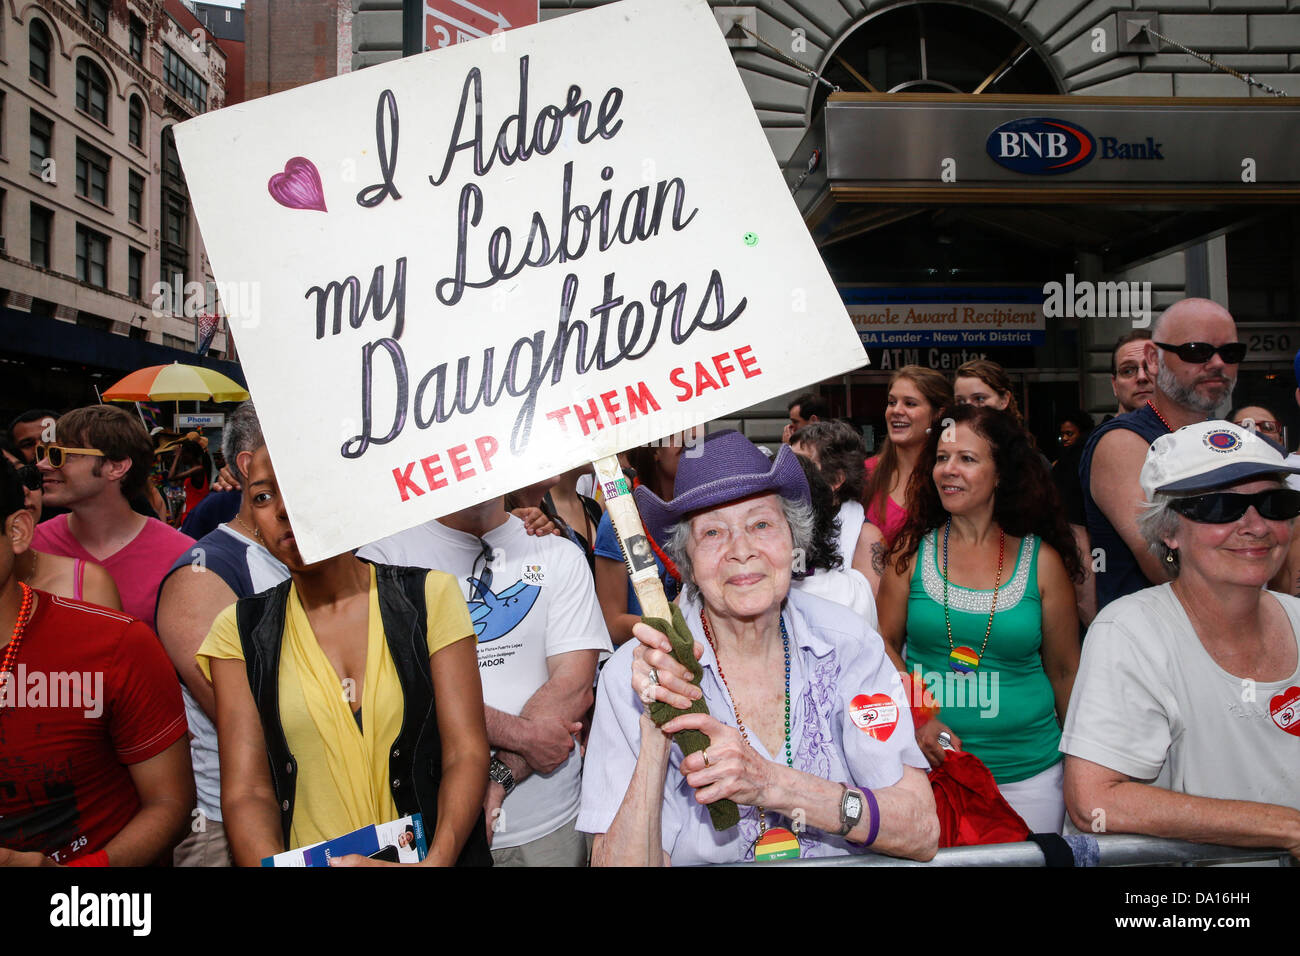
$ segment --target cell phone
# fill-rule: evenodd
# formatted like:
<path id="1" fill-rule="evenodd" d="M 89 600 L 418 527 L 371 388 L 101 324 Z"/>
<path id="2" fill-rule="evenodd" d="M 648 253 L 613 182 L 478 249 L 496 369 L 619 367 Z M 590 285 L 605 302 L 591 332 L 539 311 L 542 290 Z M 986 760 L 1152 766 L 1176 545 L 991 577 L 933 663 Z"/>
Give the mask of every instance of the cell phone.
<path id="1" fill-rule="evenodd" d="M 396 845 L 390 844 L 380 849 L 368 857 L 371 859 L 395 863 L 399 863 L 399 851 Z"/>

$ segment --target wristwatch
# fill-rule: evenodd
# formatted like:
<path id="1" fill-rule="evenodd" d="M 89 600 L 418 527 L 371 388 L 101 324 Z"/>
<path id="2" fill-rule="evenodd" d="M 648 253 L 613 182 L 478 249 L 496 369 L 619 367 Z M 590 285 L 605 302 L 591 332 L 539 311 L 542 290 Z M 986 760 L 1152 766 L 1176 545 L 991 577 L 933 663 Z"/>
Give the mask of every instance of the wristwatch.
<path id="1" fill-rule="evenodd" d="M 516 783 L 512 772 L 508 766 L 496 756 L 492 756 L 490 760 L 488 774 L 490 780 L 503 786 L 506 797 L 515 789 Z M 859 805 L 859 817 L 861 811 Z"/>
<path id="2" fill-rule="evenodd" d="M 846 784 L 841 784 L 843 790 L 840 805 L 841 828 L 838 835 L 842 837 L 847 835 L 861 821 L 864 805 L 863 795 L 860 791 L 848 788 Z"/>

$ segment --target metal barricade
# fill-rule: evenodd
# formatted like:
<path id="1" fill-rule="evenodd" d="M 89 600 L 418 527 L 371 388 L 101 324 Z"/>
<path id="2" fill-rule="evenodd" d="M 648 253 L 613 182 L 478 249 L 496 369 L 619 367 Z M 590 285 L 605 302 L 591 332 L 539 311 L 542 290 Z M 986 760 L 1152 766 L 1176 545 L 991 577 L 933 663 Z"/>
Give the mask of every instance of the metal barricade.
<path id="1" fill-rule="evenodd" d="M 1081 849 L 1088 859 L 1078 864 L 1104 867 L 1183 866 L 1235 864 L 1290 867 L 1297 865 L 1289 853 L 1281 849 L 1229 847 L 1126 834 L 1088 835 L 1070 838 L 1077 843 L 1075 853 L 1077 862 Z M 1047 861 L 1036 843 L 1025 842 L 940 849 L 933 861 L 921 862 L 871 854 L 769 862 L 765 866 L 805 866 L 870 867 L 893 866 L 916 867 L 1045 867 Z"/>

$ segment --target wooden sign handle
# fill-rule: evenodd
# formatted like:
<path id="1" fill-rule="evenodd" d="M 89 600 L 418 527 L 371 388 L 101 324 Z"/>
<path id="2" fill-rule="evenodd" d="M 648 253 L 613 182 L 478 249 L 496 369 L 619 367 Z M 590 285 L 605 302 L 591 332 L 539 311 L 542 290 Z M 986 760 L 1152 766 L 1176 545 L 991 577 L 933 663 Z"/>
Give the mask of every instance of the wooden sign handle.
<path id="1" fill-rule="evenodd" d="M 655 557 L 635 504 L 630 481 L 624 476 L 616 456 L 607 456 L 593 462 L 596 479 L 604 495 L 605 505 L 621 548 L 632 585 L 645 616 L 671 621 L 671 608 L 658 573 Z"/>

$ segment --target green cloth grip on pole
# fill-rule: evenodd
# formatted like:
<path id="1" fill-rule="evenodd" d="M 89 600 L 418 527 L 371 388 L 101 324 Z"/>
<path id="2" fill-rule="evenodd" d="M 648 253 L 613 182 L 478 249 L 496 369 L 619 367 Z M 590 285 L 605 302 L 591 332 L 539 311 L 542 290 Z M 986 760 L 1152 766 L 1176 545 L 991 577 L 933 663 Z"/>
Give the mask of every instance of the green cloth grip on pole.
<path id="1" fill-rule="evenodd" d="M 672 616 L 671 626 L 661 618 L 643 617 L 643 622 L 667 636 L 672 646 L 672 656 L 691 673 L 691 682 L 698 687 L 702 678 L 703 670 L 694 653 L 695 640 L 676 604 L 671 606 Z M 665 702 L 656 700 L 649 707 L 649 715 L 658 727 L 675 717 L 689 713 L 710 713 L 703 697 L 692 701 L 687 709 L 678 709 Z M 739 808 L 731 799 L 722 799 L 706 806 L 715 830 L 722 831 L 737 825 L 739 821 Z M 709 745 L 709 738 L 701 731 L 687 729 L 673 734 L 684 756 L 702 750 Z"/>

